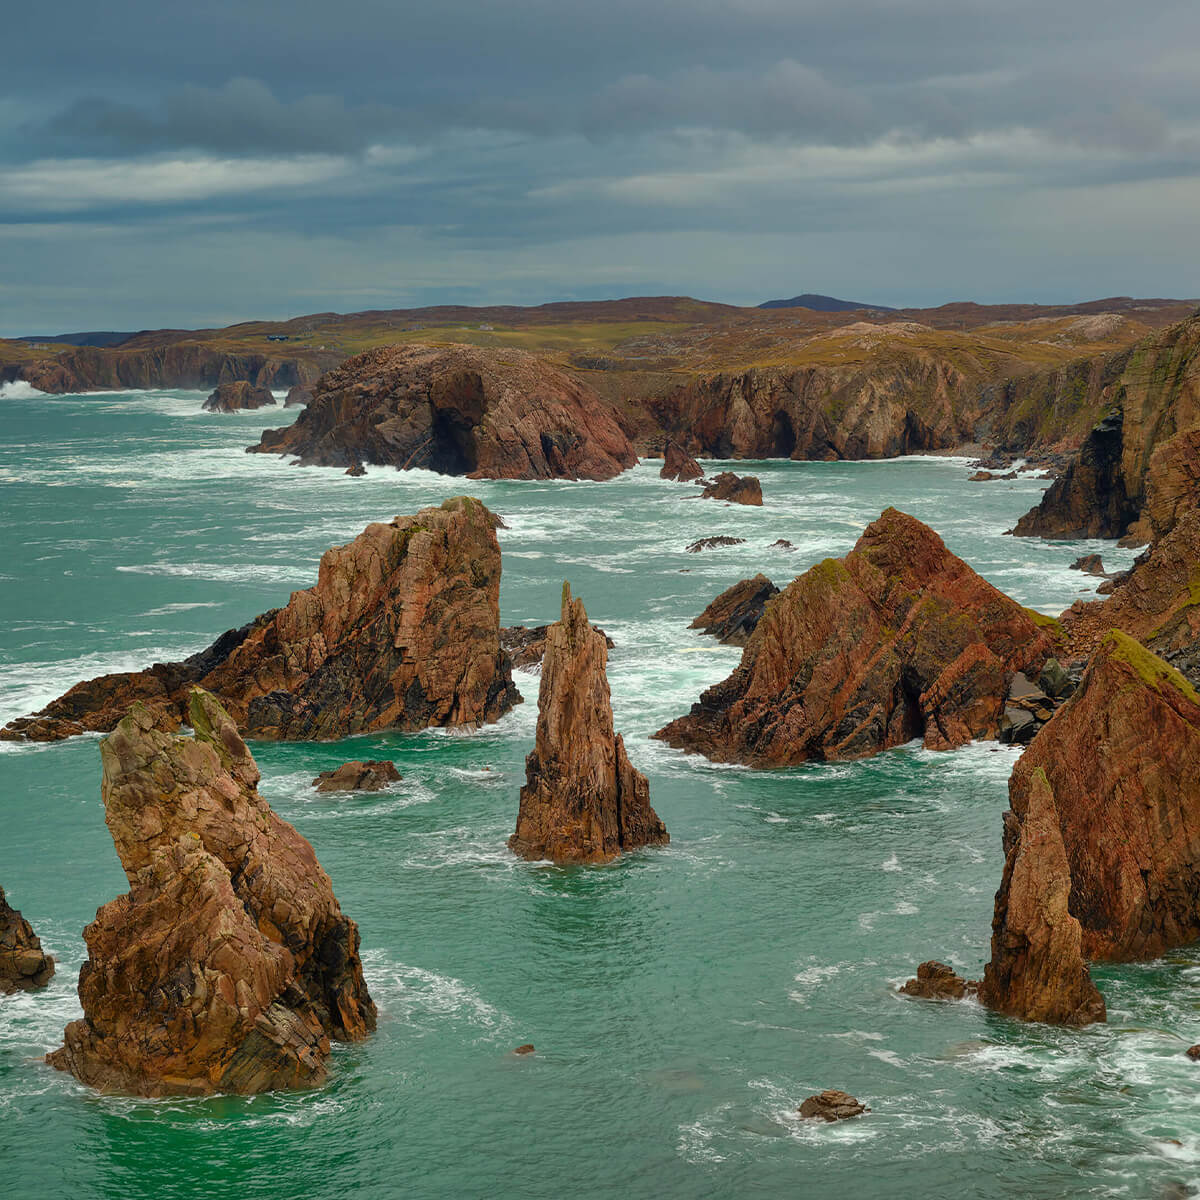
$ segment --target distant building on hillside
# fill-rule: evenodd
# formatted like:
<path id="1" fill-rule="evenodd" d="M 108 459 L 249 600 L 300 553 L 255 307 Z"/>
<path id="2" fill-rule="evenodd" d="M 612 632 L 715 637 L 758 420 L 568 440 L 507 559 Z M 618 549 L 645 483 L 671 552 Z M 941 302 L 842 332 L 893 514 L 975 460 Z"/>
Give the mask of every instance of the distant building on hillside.
<path id="1" fill-rule="evenodd" d="M 285 342 L 289 340 L 288 335 L 276 334 L 267 334 L 267 340 L 273 342 Z"/>

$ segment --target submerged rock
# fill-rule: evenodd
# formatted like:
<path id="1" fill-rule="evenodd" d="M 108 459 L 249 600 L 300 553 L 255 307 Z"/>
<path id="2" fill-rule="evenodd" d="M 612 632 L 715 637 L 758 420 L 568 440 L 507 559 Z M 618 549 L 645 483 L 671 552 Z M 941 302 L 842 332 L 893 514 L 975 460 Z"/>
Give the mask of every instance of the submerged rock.
<path id="1" fill-rule="evenodd" d="M 1036 674 L 1050 653 L 1050 643 L 1026 610 L 993 587 L 950 551 L 932 529 L 893 508 L 868 527 L 849 556 L 816 564 L 771 601 L 745 647 L 740 666 L 726 680 L 707 690 L 689 712 L 654 735 L 670 744 L 714 759 L 764 766 L 861 757 L 920 737 L 932 749 L 946 749 L 997 735 L 1011 674 L 1024 670 Z"/>
<path id="2" fill-rule="evenodd" d="M 36 990 L 47 986 L 55 970 L 55 959 L 43 952 L 40 941 L 27 920 L 7 903 L 4 891 L 0 887 L 0 995 L 18 991 Z"/>
<path id="3" fill-rule="evenodd" d="M 721 472 L 707 483 L 702 494 L 702 498 L 711 498 L 751 506 L 762 506 L 762 494 L 760 482 L 757 477 L 751 476 L 740 477 L 731 472 Z"/>
<path id="4" fill-rule="evenodd" d="M 487 349 L 463 345 L 439 346 L 413 345 L 386 346 L 355 356 L 319 379 L 309 404 L 290 427 L 265 431 L 253 452 L 298 456 L 302 464 L 345 467 L 354 461 L 400 468 L 421 468 L 474 478 L 567 479 L 608 480 L 636 463 L 636 453 L 609 406 L 593 390 L 538 357 L 511 348 Z"/>
<path id="5" fill-rule="evenodd" d="M 332 770 L 322 772 L 311 782 L 317 791 L 323 793 L 354 791 L 379 791 L 392 783 L 401 781 L 402 777 L 391 760 L 375 760 L 361 761 L 356 760 L 347 762 Z"/>
<path id="6" fill-rule="evenodd" d="M 325 1078 L 330 1039 L 359 1040 L 375 1028 L 376 1012 L 363 979 L 357 925 L 343 914 L 310 844 L 275 814 L 257 792 L 259 771 L 230 717 L 211 695 L 198 689 L 191 693 L 189 719 L 196 737 L 179 737 L 156 730 L 151 715 L 139 704 L 101 744 L 106 820 L 131 891 L 103 906 L 83 933 L 90 957 L 80 971 L 79 992 L 85 1016 L 66 1027 L 63 1047 L 48 1056 L 50 1064 L 101 1090 L 147 1095 L 244 1093 L 320 1084 Z"/>
<path id="7" fill-rule="evenodd" d="M 686 553 L 697 553 L 709 549 L 735 545 L 744 544 L 745 539 L 722 535 L 703 538 L 686 546 Z"/>
<path id="8" fill-rule="evenodd" d="M 976 982 L 966 980 L 955 972 L 950 966 L 935 960 L 919 964 L 916 977 L 909 980 L 898 989 L 903 994 L 917 998 L 945 1000 L 961 1000 L 969 991 L 974 992 L 978 986 Z"/>
<path id="9" fill-rule="evenodd" d="M 604 635 L 590 625 L 582 601 L 571 597 L 569 586 L 564 583 L 561 620 L 550 626 L 543 663 L 535 747 L 526 760 L 527 783 L 522 789 L 516 830 L 508 847 L 525 859 L 548 859 L 557 863 L 599 863 L 639 846 L 665 844 L 670 840 L 667 830 L 650 805 L 648 780 L 629 763 L 621 735 L 614 732 L 610 693 L 606 675 L 607 652 Z"/>
<path id="10" fill-rule="evenodd" d="M 221 384 L 211 393 L 203 406 L 204 411 L 228 413 L 236 411 L 256 409 L 267 406 L 274 406 L 276 401 L 271 391 L 265 387 L 258 386 L 245 380 L 240 380 Z"/>
<path id="11" fill-rule="evenodd" d="M 660 471 L 660 477 L 679 482 L 688 482 L 699 479 L 703 476 L 703 469 L 695 459 L 675 440 L 669 439 L 666 444 L 663 466 Z"/>
<path id="12" fill-rule="evenodd" d="M 828 1122 L 833 1122 L 858 1116 L 870 1112 L 869 1108 L 847 1093 L 836 1089 L 827 1089 L 804 1100 L 797 1111 L 802 1119 L 818 1118 Z"/>
<path id="13" fill-rule="evenodd" d="M 411 516 L 371 525 L 351 543 L 330 549 L 322 558 L 315 587 L 294 593 L 285 607 L 270 611 L 182 663 L 156 665 L 142 672 L 111 675 L 81 683 L 32 717 L 14 720 L 0 734 L 7 739 L 54 740 L 89 730 L 111 731 L 135 700 L 146 704 L 162 728 L 178 728 L 192 684 L 217 694 L 245 734 L 262 739 L 328 739 L 384 729 L 415 730 L 431 726 L 472 726 L 495 721 L 520 700 L 499 637 L 500 553 L 491 513 L 476 500 L 461 496 Z"/>
<path id="14" fill-rule="evenodd" d="M 766 604 L 780 590 L 765 576 L 760 573 L 751 578 L 740 581 L 718 595 L 688 627 L 716 637 L 721 643 L 744 646 L 761 618 Z"/>

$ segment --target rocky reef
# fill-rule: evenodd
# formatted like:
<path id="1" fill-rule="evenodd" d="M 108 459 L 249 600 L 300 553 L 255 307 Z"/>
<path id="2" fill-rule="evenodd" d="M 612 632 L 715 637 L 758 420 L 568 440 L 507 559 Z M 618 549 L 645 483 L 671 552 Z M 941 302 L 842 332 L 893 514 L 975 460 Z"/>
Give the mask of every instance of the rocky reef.
<path id="1" fill-rule="evenodd" d="M 767 602 L 779 593 L 779 589 L 762 573 L 740 581 L 718 595 L 688 627 L 716 637 L 722 644 L 745 646 L 761 618 Z"/>
<path id="2" fill-rule="evenodd" d="M 21 913 L 8 904 L 4 891 L 0 887 L 0 995 L 43 988 L 48 984 L 55 971 L 55 960 L 42 950 L 41 943 L 28 921 L 24 919 Z"/>
<path id="3" fill-rule="evenodd" d="M 801 1119 L 820 1119 L 830 1123 L 855 1117 L 868 1113 L 870 1109 L 848 1093 L 838 1089 L 825 1089 L 824 1091 L 809 1097 L 799 1106 L 798 1114 Z"/>
<path id="4" fill-rule="evenodd" d="M 350 359 L 318 380 L 312 399 L 291 427 L 266 431 L 251 451 L 297 456 L 302 464 L 345 467 L 356 461 L 399 468 L 425 468 L 446 474 L 485 478 L 608 480 L 636 463 L 636 453 L 609 406 L 583 384 L 539 358 L 514 349 L 492 350 L 466 346 L 397 345 L 373 350 Z"/>
<path id="5" fill-rule="evenodd" d="M 3 738 L 50 741 L 87 731 L 111 731 L 135 700 L 146 705 L 163 728 L 177 728 L 185 712 L 189 687 L 197 684 L 219 696 L 245 735 L 265 739 L 329 739 L 382 729 L 414 730 L 432 726 L 472 726 L 495 721 L 520 700 L 499 637 L 500 552 L 492 514 L 477 500 L 460 496 L 407 517 L 368 526 L 354 541 L 324 553 L 315 587 L 294 593 L 286 606 L 264 614 L 183 663 L 157 664 L 143 672 L 109 675 L 79 684 L 34 716 L 14 720 L 0 732 Z"/>
<path id="6" fill-rule="evenodd" d="M 509 655 L 514 668 L 527 670 L 533 673 L 539 673 L 546 650 L 548 636 L 553 625 L 542 625 L 533 627 L 517 626 L 502 628 L 500 632 L 500 644 Z M 615 648 L 615 642 L 599 626 L 593 625 L 593 629 L 604 637 L 606 647 L 609 651 Z"/>
<path id="7" fill-rule="evenodd" d="M 1020 670 L 1037 677 L 1051 644 L 1030 615 L 951 553 L 933 530 L 898 510 L 888 509 L 865 530 L 852 552 L 842 559 L 826 559 L 799 577 L 769 603 L 746 645 L 740 666 L 727 679 L 707 690 L 689 712 L 654 735 L 672 746 L 704 754 L 711 759 L 765 766 L 862 757 L 919 737 L 932 749 L 950 749 L 976 738 L 996 736 L 1011 677 Z"/>
<path id="8" fill-rule="evenodd" d="M 738 476 L 732 472 L 722 472 L 706 483 L 701 498 L 709 498 L 751 506 L 762 506 L 763 501 L 760 481 L 754 476 Z"/>
<path id="9" fill-rule="evenodd" d="M 1039 505 L 1020 519 L 1013 533 L 1053 538 L 1126 537 L 1136 545 L 1166 534 L 1182 514 L 1200 505 L 1200 319 L 1198 315 L 1159 332 L 1138 345 L 1123 361 L 1123 370 L 1105 391 L 1109 411 L 1090 433 L 1065 473 L 1049 488 Z"/>
<path id="10" fill-rule="evenodd" d="M 277 404 L 274 396 L 268 388 L 255 385 L 244 380 L 220 384 L 206 400 L 202 407 L 204 411 L 223 413 L 256 409 Z"/>
<path id="11" fill-rule="evenodd" d="M 353 791 L 378 791 L 403 778 L 392 760 L 353 760 L 345 763 L 334 769 L 322 772 L 312 780 L 312 785 L 319 793 L 330 793 Z"/>
<path id="12" fill-rule="evenodd" d="M 325 1078 L 330 1039 L 361 1040 L 375 1027 L 376 1013 L 362 974 L 357 926 L 342 911 L 310 844 L 272 811 L 256 790 L 260 774 L 233 721 L 210 694 L 195 689 L 188 700 L 194 739 L 161 732 L 146 709 L 138 704 L 101 745 L 105 817 L 131 891 L 104 905 L 84 932 L 89 957 L 80 971 L 79 992 L 85 1016 L 67 1026 L 62 1047 L 48 1056 L 50 1064 L 101 1090 L 149 1096 L 255 1092 L 320 1084 Z"/>
<path id="13" fill-rule="evenodd" d="M 910 979 L 898 989 L 902 994 L 916 998 L 938 1000 L 961 1000 L 969 993 L 974 993 L 978 987 L 977 982 L 967 980 L 960 976 L 948 965 L 934 959 L 919 964 L 916 977 Z"/>
<path id="14" fill-rule="evenodd" d="M 614 732 L 610 693 L 606 674 L 607 652 L 604 636 L 590 625 L 582 601 L 571 597 L 569 586 L 564 584 L 560 620 L 549 627 L 542 673 L 535 747 L 526 760 L 527 783 L 521 790 L 517 827 L 508 845 L 517 855 L 530 860 L 547 859 L 560 864 L 602 863 L 639 846 L 666 844 L 670 840 L 667 830 L 650 805 L 648 780 L 629 763 L 622 736 Z"/>

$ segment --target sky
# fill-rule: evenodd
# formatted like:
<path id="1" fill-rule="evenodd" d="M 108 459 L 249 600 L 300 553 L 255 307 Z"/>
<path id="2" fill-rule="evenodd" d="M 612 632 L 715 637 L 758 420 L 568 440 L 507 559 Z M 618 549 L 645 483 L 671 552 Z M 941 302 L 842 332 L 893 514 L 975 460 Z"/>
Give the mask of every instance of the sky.
<path id="1" fill-rule="evenodd" d="M 744 305 L 809 291 L 898 307 L 961 300 L 1067 302 L 1111 295 L 1200 296 L 1200 4 L 1189 0 L 763 0 L 338 0 L 214 0 L 191 6 L 154 0 L 63 0 L 7 8 L 0 90 L 0 335 L 218 325 L 319 311 L 683 294 Z"/>

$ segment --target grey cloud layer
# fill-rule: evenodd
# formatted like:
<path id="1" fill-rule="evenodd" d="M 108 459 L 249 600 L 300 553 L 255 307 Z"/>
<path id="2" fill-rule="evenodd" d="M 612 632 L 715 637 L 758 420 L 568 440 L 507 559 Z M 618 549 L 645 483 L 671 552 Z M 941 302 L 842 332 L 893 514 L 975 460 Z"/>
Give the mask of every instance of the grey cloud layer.
<path id="1" fill-rule="evenodd" d="M 339 271 L 327 242 L 304 286 L 332 299 L 344 295 L 347 277 L 368 304 L 390 288 L 397 304 L 438 289 L 483 300 L 655 289 L 751 300 L 777 290 L 854 290 L 886 302 L 908 294 L 995 295 L 966 272 L 984 244 L 1007 260 L 1057 264 L 1021 292 L 1034 299 L 1049 277 L 1063 290 L 1111 265 L 1110 291 L 1128 291 L 1130 263 L 1169 263 L 1160 292 L 1200 274 L 1193 237 L 1171 259 L 1156 248 L 1200 199 L 1200 5 L 1174 0 L 1143 6 L 1106 0 L 617 0 L 601 6 L 570 0 L 446 0 L 398 5 L 387 0 L 296 0 L 284 11 L 261 0 L 214 0 L 203 7 L 120 0 L 106 7 L 61 0 L 52 39 L 28 5 L 7 20 L 11 44 L 54 49 L 9 57 L 0 87 L 0 237 L 11 246 L 28 227 L 19 284 L 0 287 L 0 328 L 23 328 L 66 303 L 45 281 L 71 274 L 73 298 L 95 287 L 116 304 L 124 282 L 96 253 L 80 257 L 45 228 L 155 229 L 174 248 L 199 319 L 210 320 L 220 289 L 206 265 L 220 241 L 227 270 L 260 280 L 292 278 L 280 256 L 323 238 L 342 245 L 355 270 Z M 790 282 L 767 286 L 761 238 L 796 247 Z M 852 239 L 880 248 L 869 278 L 851 278 L 844 246 Z M 1069 212 L 1072 204 L 1106 222 L 1080 222 L 1070 239 L 1046 225 L 1043 214 Z M 941 244 L 914 281 L 903 247 L 919 236 Z M 158 298 L 145 292 L 145 272 L 121 304 L 178 304 L 179 278 Z M 715 248 L 710 272 L 679 255 L 707 237 Z M 372 240 L 395 258 L 359 253 Z M 160 323 L 151 310 L 134 323 Z"/>

